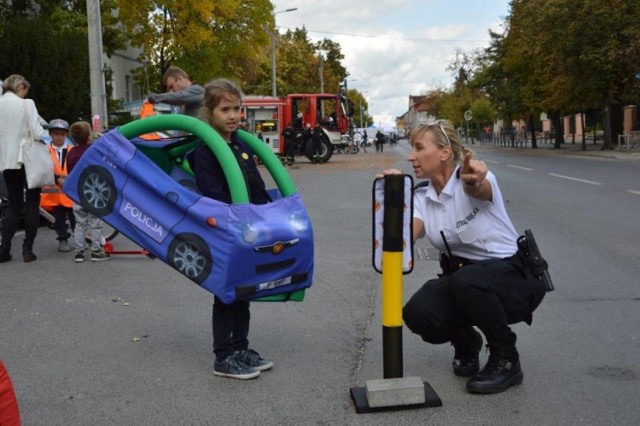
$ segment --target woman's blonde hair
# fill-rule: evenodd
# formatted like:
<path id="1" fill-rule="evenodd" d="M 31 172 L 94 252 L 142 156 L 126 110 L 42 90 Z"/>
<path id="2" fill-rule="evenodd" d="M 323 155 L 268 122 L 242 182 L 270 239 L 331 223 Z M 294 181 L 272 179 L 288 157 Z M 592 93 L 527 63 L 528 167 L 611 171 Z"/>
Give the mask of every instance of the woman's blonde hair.
<path id="1" fill-rule="evenodd" d="M 474 154 L 471 150 L 463 146 L 459 134 L 452 124 L 446 120 L 437 120 L 429 124 L 421 124 L 411 131 L 411 145 L 413 146 L 417 139 L 427 132 L 430 132 L 434 137 L 435 144 L 441 148 L 449 147 L 452 152 L 452 161 L 457 164 L 462 163 L 465 154 L 469 153 Z"/>
<path id="2" fill-rule="evenodd" d="M 26 89 L 30 89 L 30 84 L 24 77 L 20 75 L 15 74 L 7 77 L 3 82 L 3 93 L 10 92 L 16 93 L 22 86 Z"/>

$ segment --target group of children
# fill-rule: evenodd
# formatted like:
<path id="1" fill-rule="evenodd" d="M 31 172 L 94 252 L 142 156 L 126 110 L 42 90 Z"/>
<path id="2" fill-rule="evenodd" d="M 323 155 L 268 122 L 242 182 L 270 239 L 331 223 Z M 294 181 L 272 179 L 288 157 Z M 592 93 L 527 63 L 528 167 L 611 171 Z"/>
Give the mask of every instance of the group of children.
<path id="1" fill-rule="evenodd" d="M 72 248 L 69 243 L 69 239 L 73 236 L 73 249 L 75 253 L 74 261 L 78 263 L 85 261 L 86 236 L 90 234 L 91 240 L 90 261 L 97 261 L 108 260 L 111 256 L 102 248 L 102 224 L 99 218 L 80 205 L 68 198 L 62 189 L 66 178 L 75 166 L 83 154 L 90 146 L 93 136 L 91 125 L 84 121 L 75 122 L 70 126 L 64 119 L 54 119 L 48 124 L 48 129 L 51 140 L 49 150 L 54 167 L 55 184 L 42 188 L 40 206 L 52 214 L 55 220 L 54 227 L 57 237 L 59 252 L 70 252 Z M 67 136 L 70 136 L 75 145 L 67 145 Z"/>

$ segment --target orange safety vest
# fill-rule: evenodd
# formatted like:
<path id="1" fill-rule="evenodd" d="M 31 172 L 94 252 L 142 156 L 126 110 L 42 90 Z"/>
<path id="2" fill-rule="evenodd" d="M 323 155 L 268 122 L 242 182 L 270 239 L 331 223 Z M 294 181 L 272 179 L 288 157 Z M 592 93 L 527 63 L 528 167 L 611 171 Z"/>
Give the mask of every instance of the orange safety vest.
<path id="1" fill-rule="evenodd" d="M 73 201 L 66 196 L 59 185 L 55 184 L 54 185 L 44 186 L 41 191 L 41 195 L 40 206 L 47 210 L 53 210 L 55 206 L 73 207 Z M 54 175 L 64 177 L 68 175 L 66 163 L 66 157 L 73 147 L 71 146 L 66 146 L 66 154 L 63 160 L 65 166 L 61 166 L 56 149 L 51 145 L 48 146 L 54 167 Z"/>

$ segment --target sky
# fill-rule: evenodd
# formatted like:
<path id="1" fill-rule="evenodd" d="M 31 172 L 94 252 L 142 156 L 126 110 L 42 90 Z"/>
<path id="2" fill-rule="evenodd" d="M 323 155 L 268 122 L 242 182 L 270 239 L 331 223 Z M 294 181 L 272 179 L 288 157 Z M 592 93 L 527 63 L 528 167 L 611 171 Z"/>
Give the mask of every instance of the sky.
<path id="1" fill-rule="evenodd" d="M 343 63 L 348 72 L 347 83 L 349 89 L 354 88 L 363 93 L 369 105 L 369 115 L 373 116 L 375 126 L 394 126 L 396 117 L 400 116 L 408 110 L 409 95 L 421 95 L 437 88 L 450 88 L 455 76 L 445 68 L 455 59 L 456 49 L 468 52 L 489 46 L 489 29 L 502 34 L 504 19 L 509 13 L 509 0 L 273 0 L 277 29 L 282 33 L 289 29 L 305 27 L 311 40 L 316 41 L 326 38 L 339 43 L 345 57 Z M 298 9 L 290 12 L 283 12 L 292 8 Z"/>

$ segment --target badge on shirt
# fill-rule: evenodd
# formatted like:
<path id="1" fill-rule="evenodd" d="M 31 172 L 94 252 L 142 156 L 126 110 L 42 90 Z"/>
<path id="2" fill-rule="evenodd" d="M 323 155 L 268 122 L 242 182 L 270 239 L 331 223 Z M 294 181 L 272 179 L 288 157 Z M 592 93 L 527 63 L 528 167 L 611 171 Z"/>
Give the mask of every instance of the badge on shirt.
<path id="1" fill-rule="evenodd" d="M 244 160 L 248 160 L 249 158 L 248 154 L 245 152 L 242 153 L 242 157 Z"/>

